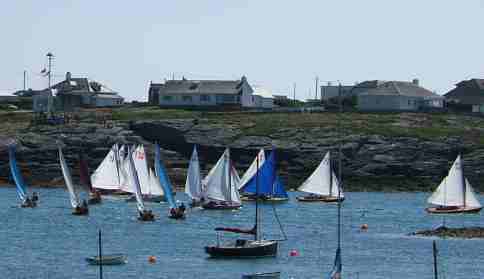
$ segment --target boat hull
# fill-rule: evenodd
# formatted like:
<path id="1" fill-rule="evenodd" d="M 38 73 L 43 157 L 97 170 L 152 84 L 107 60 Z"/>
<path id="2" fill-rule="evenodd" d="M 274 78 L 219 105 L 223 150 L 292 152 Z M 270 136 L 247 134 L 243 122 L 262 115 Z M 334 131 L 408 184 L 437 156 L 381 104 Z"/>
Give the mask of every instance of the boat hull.
<path id="1" fill-rule="evenodd" d="M 79 208 L 74 208 L 73 213 L 72 211 L 72 215 L 82 216 L 85 215 L 89 215 L 89 209 L 86 207 L 77 207 Z"/>
<path id="2" fill-rule="evenodd" d="M 259 200 L 261 202 L 285 202 L 289 200 L 289 198 L 287 197 L 260 197 Z M 256 201 L 256 200 L 255 196 L 242 196 L 241 199 L 243 201 Z"/>
<path id="3" fill-rule="evenodd" d="M 268 273 L 262 273 L 248 274 L 242 275 L 242 279 L 279 279 L 280 277 L 280 272 L 272 272 Z"/>
<path id="4" fill-rule="evenodd" d="M 206 203 L 201 205 L 203 209 L 216 210 L 230 210 L 239 209 L 241 206 L 241 204 L 235 203 L 222 203 L 224 204 L 218 203 Z"/>
<path id="5" fill-rule="evenodd" d="M 163 196 L 157 196 L 143 195 L 143 201 L 146 202 L 151 202 L 156 203 L 165 202 L 166 200 L 167 199 Z M 128 202 L 136 202 L 136 198 L 133 194 L 133 196 L 131 196 L 127 199 L 125 200 Z"/>
<path id="6" fill-rule="evenodd" d="M 475 208 L 464 207 L 446 208 L 430 207 L 425 209 L 427 210 L 426 211 L 431 214 L 453 214 L 472 213 L 477 213 L 483 208 L 481 207 L 473 207 Z"/>
<path id="7" fill-rule="evenodd" d="M 301 196 L 296 198 L 298 202 L 321 202 L 332 203 L 340 201 L 344 201 L 345 198 L 343 197 L 338 199 L 338 197 L 324 196 L 310 197 L 312 196 Z"/>
<path id="8" fill-rule="evenodd" d="M 205 247 L 205 251 L 210 257 L 215 258 L 243 258 L 266 257 L 274 257 L 277 255 L 278 243 L 279 242 L 271 240 L 255 241 L 239 239 L 233 246 L 209 246 Z"/>
<path id="9" fill-rule="evenodd" d="M 102 265 L 121 265 L 126 263 L 128 258 L 124 255 L 118 254 L 114 254 L 112 255 L 103 255 L 102 258 Z M 101 260 L 98 255 L 94 257 L 90 257 L 86 258 L 86 260 L 89 264 L 94 265 L 99 265 L 101 264 Z"/>

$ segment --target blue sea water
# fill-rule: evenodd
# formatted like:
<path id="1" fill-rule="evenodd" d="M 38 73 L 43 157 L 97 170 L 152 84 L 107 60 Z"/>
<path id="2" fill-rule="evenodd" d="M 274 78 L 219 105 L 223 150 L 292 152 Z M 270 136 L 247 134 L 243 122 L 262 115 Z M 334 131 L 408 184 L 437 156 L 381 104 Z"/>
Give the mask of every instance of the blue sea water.
<path id="1" fill-rule="evenodd" d="M 88 265 L 83 258 L 97 254 L 97 230 L 103 229 L 103 252 L 108 253 L 126 253 L 129 262 L 123 266 L 108 266 L 104 268 L 104 278 L 239 278 L 245 273 L 272 271 L 282 271 L 282 278 L 326 278 L 332 267 L 336 246 L 337 205 L 314 203 L 299 203 L 295 201 L 295 193 L 289 193 L 292 201 L 275 206 L 289 239 L 281 244 L 277 258 L 224 260 L 208 259 L 202 248 L 217 241 L 213 228 L 217 226 L 239 226 L 247 228 L 252 227 L 254 216 L 254 204 L 249 202 L 239 211 L 211 211 L 196 209 L 189 211 L 185 221 L 170 220 L 166 216 L 169 207 L 165 204 L 148 204 L 158 217 L 154 223 L 142 223 L 137 220 L 135 204 L 117 200 L 105 200 L 103 204 L 90 207 L 90 216 L 72 216 L 67 193 L 62 189 L 37 189 L 40 193 L 40 205 L 34 209 L 22 209 L 18 207 L 18 200 L 14 188 L 0 188 L 0 278 L 84 278 L 98 278 L 98 267 Z M 430 216 L 424 212 L 426 193 L 347 193 L 343 208 L 343 278 L 386 278 L 400 279 L 433 278 L 432 255 L 432 238 L 415 237 L 407 235 L 413 231 L 435 227 L 442 222 L 442 216 Z M 438 241 L 439 253 L 439 267 L 445 278 L 484 278 L 483 256 L 484 240 L 445 239 Z M 270 205 L 264 205 L 262 220 L 265 237 L 282 238 Z M 479 215 L 452 216 L 446 218 L 447 226 L 484 226 L 483 218 Z M 368 232 L 360 232 L 360 224 L 369 224 Z M 152 264 L 148 262 L 148 256 L 156 256 L 157 262 Z M 290 250 L 298 250 L 299 256 L 290 256 Z M 223 235 L 224 239 L 230 239 L 235 236 Z"/>

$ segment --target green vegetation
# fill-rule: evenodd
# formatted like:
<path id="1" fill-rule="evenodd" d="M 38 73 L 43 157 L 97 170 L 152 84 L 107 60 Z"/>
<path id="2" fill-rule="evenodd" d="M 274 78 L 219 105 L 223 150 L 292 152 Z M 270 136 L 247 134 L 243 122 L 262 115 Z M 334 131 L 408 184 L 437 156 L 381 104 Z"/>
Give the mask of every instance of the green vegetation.
<path id="1" fill-rule="evenodd" d="M 308 129 L 320 128 L 326 131 L 336 131 L 339 120 L 345 134 L 354 134 L 413 137 L 424 139 L 433 140 L 448 136 L 464 136 L 463 139 L 479 145 L 484 145 L 484 118 L 476 116 L 461 115 L 441 113 L 370 113 L 346 112 L 342 115 L 336 112 L 310 113 L 290 113 L 282 112 L 264 113 L 242 112 L 215 112 L 173 109 L 160 109 L 156 107 L 141 107 L 137 108 L 125 108 L 113 110 L 113 120 L 125 120 L 178 119 L 197 118 L 201 122 L 224 125 L 232 125 L 242 130 L 244 135 L 251 135 L 266 136 L 277 132 L 281 129 L 288 128 Z"/>

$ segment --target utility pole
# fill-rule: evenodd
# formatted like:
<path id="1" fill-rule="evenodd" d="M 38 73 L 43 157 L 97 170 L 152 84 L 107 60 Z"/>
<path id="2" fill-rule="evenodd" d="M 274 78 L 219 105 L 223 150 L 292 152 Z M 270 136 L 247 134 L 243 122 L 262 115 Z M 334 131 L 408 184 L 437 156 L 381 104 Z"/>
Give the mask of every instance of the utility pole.
<path id="1" fill-rule="evenodd" d="M 318 76 L 316 76 L 315 81 L 315 95 L 314 99 L 317 100 L 318 98 L 318 88 L 319 80 Z"/>
<path id="2" fill-rule="evenodd" d="M 46 55 L 48 59 L 48 99 L 47 110 L 48 114 L 51 114 L 52 110 L 52 95 L 51 97 L 52 92 L 51 88 L 52 66 L 52 61 L 54 57 L 54 55 L 50 52 Z"/>
<path id="3" fill-rule="evenodd" d="M 27 90 L 26 89 L 26 70 L 24 70 L 23 73 L 23 91 Z"/>
<path id="4" fill-rule="evenodd" d="M 296 104 L 296 83 L 294 83 L 293 86 L 293 100 L 295 106 Z"/>

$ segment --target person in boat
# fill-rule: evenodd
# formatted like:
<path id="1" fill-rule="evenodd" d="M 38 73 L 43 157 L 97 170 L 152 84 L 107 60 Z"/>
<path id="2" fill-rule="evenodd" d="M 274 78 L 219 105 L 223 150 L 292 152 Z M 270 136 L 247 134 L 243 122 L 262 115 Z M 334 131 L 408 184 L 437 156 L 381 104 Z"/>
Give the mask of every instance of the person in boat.
<path id="1" fill-rule="evenodd" d="M 28 196 L 22 204 L 21 207 L 33 207 L 33 205 L 32 201 Z"/>
<path id="2" fill-rule="evenodd" d="M 37 202 L 39 199 L 37 192 L 33 192 L 32 195 L 32 202 Z"/>
<path id="3" fill-rule="evenodd" d="M 152 212 L 152 210 L 146 210 L 146 209 L 144 210 L 139 212 L 139 219 L 144 221 L 153 220 L 154 220 L 154 216 Z"/>
<path id="4" fill-rule="evenodd" d="M 179 207 L 180 211 L 184 212 L 186 209 L 186 207 L 184 203 L 182 202 L 180 206 Z"/>

